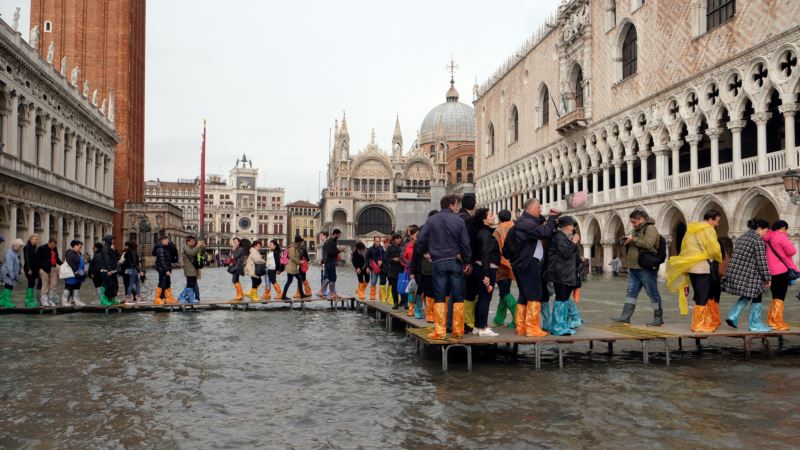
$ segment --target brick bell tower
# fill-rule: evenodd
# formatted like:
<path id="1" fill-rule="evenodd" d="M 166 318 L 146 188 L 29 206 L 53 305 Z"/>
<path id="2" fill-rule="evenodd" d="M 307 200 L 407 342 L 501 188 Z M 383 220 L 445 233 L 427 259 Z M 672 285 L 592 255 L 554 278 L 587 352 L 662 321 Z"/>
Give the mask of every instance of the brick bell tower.
<path id="1" fill-rule="evenodd" d="M 114 202 L 117 212 L 114 217 L 113 233 L 118 243 L 122 242 L 123 224 L 123 210 L 125 202 L 144 202 L 145 31 L 146 0 L 31 0 L 30 28 L 38 25 L 40 32 L 39 51 L 45 58 L 52 41 L 55 46 L 54 65 L 59 71 L 66 55 L 67 77 L 77 65 L 79 72 L 78 85 L 81 90 L 88 79 L 90 96 L 98 90 L 98 105 L 105 100 L 108 105 L 106 111 L 120 136 L 120 141 L 115 150 L 114 187 Z"/>

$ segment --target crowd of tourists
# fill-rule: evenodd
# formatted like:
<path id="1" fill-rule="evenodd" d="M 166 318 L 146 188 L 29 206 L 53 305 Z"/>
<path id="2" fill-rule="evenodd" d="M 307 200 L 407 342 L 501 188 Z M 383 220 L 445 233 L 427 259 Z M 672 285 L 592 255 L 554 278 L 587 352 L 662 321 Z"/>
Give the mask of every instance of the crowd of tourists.
<path id="1" fill-rule="evenodd" d="M 401 234 L 374 238 L 371 247 L 357 242 L 350 259 L 355 270 L 357 298 L 389 302 L 394 309 L 407 308 L 407 314 L 434 324 L 430 338 L 460 337 L 467 333 L 490 337 L 499 335 L 490 326 L 489 310 L 494 291 L 498 289 L 498 303 L 491 325 L 507 326 L 523 336 L 572 335 L 583 323 L 578 306 L 581 286 L 587 271 L 575 219 L 551 208 L 545 215 L 538 199 L 528 199 L 516 220 L 508 209 L 497 212 L 476 207 L 474 194 L 462 197 L 447 195 L 440 200 L 441 210 L 431 211 L 423 226 L 411 225 Z M 644 211 L 634 210 L 629 216 L 631 231 L 619 240 L 621 260 L 616 255 L 610 265 L 615 276 L 627 269 L 627 287 L 622 313 L 611 321 L 630 324 L 642 288 L 650 299 L 654 318 L 645 325 L 663 326 L 663 308 L 658 286 L 659 267 L 666 262 L 667 287 L 678 294 L 681 314 L 688 314 L 688 296 L 693 292 L 692 332 L 713 332 L 721 325 L 720 298 L 722 291 L 739 297 L 726 319 L 728 325 L 737 329 L 741 313 L 750 305 L 748 327 L 752 332 L 789 329 L 782 316 L 788 288 L 800 275 L 793 259 L 797 251 L 788 236 L 788 224 L 781 219 L 772 224 L 757 218 L 748 221 L 748 231 L 737 238 L 730 249 L 716 234 L 722 215 L 714 210 L 706 212 L 702 222 L 690 223 L 679 245 L 679 253 L 667 260 L 666 240 L 659 234 L 654 221 Z M 111 235 L 94 244 L 91 260 L 79 240 L 72 241 L 62 260 L 54 237 L 41 244 L 37 235 L 31 235 L 26 243 L 16 238 L 9 246 L 2 265 L 3 288 L 0 307 L 13 308 L 12 293 L 20 282 L 25 283 L 25 307 L 85 306 L 80 297 L 81 285 L 90 279 L 102 305 L 147 303 L 140 290 L 146 274 L 136 243 L 127 241 L 119 251 Z M 307 275 L 311 262 L 304 239 L 298 235 L 286 249 L 276 240 L 265 242 L 234 238 L 228 269 L 235 292 L 232 302 L 271 300 L 288 300 L 294 283 L 293 299 L 303 299 L 313 296 Z M 158 279 L 153 304 L 199 303 L 200 299 L 199 277 L 208 260 L 204 242 L 188 235 L 181 255 L 168 237 L 163 235 L 151 250 Z M 318 297 L 337 300 L 337 267 L 344 257 L 338 241 L 342 231 L 322 232 Z M 176 299 L 172 290 L 172 270 L 182 259 L 186 285 Z M 760 306 L 764 291 L 769 290 L 773 296 L 765 324 Z M 240 281 L 250 277 L 250 287 L 246 294 Z M 519 299 L 512 294 L 512 282 L 517 284 Z M 287 274 L 282 288 L 277 275 Z M 59 279 L 65 283 L 59 300 Z"/>

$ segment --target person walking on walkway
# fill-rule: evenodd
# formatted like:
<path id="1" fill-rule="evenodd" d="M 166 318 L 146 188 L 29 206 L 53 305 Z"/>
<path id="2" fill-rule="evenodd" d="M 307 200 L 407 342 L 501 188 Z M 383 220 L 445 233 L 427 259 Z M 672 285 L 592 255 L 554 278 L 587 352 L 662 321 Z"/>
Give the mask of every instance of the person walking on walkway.
<path id="1" fill-rule="evenodd" d="M 322 295 L 319 295 L 320 298 L 326 298 L 329 294 L 329 290 L 326 281 L 327 280 L 325 270 L 325 258 L 324 251 L 318 251 L 318 259 L 320 270 L 320 286 L 325 288 L 322 291 Z M 323 231 L 319 234 L 319 238 L 317 246 L 319 250 L 323 249 L 325 243 L 329 238 L 329 234 L 327 231 Z M 311 292 L 309 289 L 308 296 Z"/>
<path id="2" fill-rule="evenodd" d="M 766 243 L 766 257 L 771 277 L 771 286 L 772 300 L 767 319 L 767 325 L 777 330 L 788 330 L 789 326 L 785 322 L 783 318 L 784 302 L 790 281 L 790 272 L 799 272 L 800 270 L 794 262 L 793 257 L 797 252 L 788 235 L 788 222 L 779 219 L 772 225 L 771 229 L 764 234 L 763 238 Z"/>
<path id="3" fill-rule="evenodd" d="M 88 272 L 89 276 L 92 280 L 95 290 L 97 298 L 102 301 L 103 288 L 102 287 L 102 275 L 101 271 L 102 263 L 102 253 L 101 253 L 103 246 L 100 242 L 93 243 L 93 250 L 92 257 L 89 264 L 89 268 Z"/>
<path id="4" fill-rule="evenodd" d="M 575 224 L 575 219 L 569 216 L 561 216 L 557 222 L 558 230 L 552 236 L 549 242 L 546 273 L 545 278 L 554 284 L 555 300 L 553 307 L 553 320 L 549 331 L 554 335 L 571 335 L 576 333 L 574 328 L 582 324 L 576 305 L 572 299 L 573 293 L 580 285 L 581 258 L 579 248 L 580 236 L 574 232 Z"/>
<path id="5" fill-rule="evenodd" d="M 482 282 L 474 271 L 464 276 L 464 286 L 465 332 L 470 333 L 473 329 L 475 325 L 475 312 L 479 294 L 482 289 Z M 473 259 L 479 256 L 480 249 L 476 247 L 477 236 L 473 233 L 478 231 L 470 225 L 476 206 L 476 198 L 474 193 L 465 193 L 461 200 L 461 207 L 457 214 L 464 220 L 467 227 Z M 450 329 L 452 324 L 452 301 L 448 305 L 448 329 Z M 474 261 L 463 261 L 473 267 L 474 267 Z"/>
<path id="6" fill-rule="evenodd" d="M 25 307 L 38 307 L 36 300 L 37 296 L 35 290 L 40 287 L 39 270 L 36 253 L 39 243 L 39 236 L 33 233 L 29 238 L 23 249 L 24 263 L 23 269 L 27 282 L 27 287 L 25 299 Z"/>
<path id="7" fill-rule="evenodd" d="M 365 294 L 368 277 L 366 254 L 367 252 L 366 246 L 361 242 L 357 242 L 351 256 L 351 261 L 356 273 L 358 286 L 356 290 L 356 294 L 358 298 L 363 300 L 366 296 Z"/>
<path id="8" fill-rule="evenodd" d="M 281 248 L 277 240 L 272 239 L 267 243 L 267 251 L 265 259 L 267 271 L 265 287 L 263 295 L 261 297 L 262 300 L 271 300 L 271 291 L 274 287 L 276 294 L 275 298 L 277 299 L 282 296 L 282 292 L 277 280 L 277 275 L 285 269 L 280 263 Z"/>
<path id="9" fill-rule="evenodd" d="M 186 278 L 186 287 L 179 297 L 180 300 L 190 304 L 197 304 L 200 300 L 200 294 L 198 282 L 200 278 L 202 269 L 206 260 L 205 255 L 205 242 L 197 240 L 195 236 L 191 235 L 186 237 L 186 244 L 183 249 L 182 255 L 183 259 L 184 274 Z"/>
<path id="10" fill-rule="evenodd" d="M 77 240 L 70 241 L 70 247 L 65 253 L 65 263 L 69 266 L 73 276 L 65 279 L 65 286 L 61 301 L 61 306 L 74 306 L 79 307 L 86 306 L 80 299 L 80 289 L 85 277 L 85 262 L 82 255 L 83 243 Z"/>
<path id="11" fill-rule="evenodd" d="M 22 269 L 20 258 L 20 251 L 26 244 L 20 239 L 14 239 L 8 249 L 3 261 L 2 271 L 3 287 L 2 296 L 0 296 L 0 307 L 7 308 L 15 308 L 16 306 L 12 299 L 13 290 L 20 280 L 20 273 Z"/>
<path id="12" fill-rule="evenodd" d="M 547 220 L 542 223 L 540 201 L 534 198 L 529 198 L 523 205 L 523 212 L 514 226 L 513 230 L 509 232 L 503 247 L 503 253 L 510 261 L 520 292 L 515 314 L 516 331 L 518 335 L 531 337 L 546 336 L 547 332 L 543 330 L 542 315 L 548 323 L 546 311 L 549 305 L 544 305 L 547 296 L 545 292 L 547 288 L 543 283 L 542 265 L 545 257 L 545 251 L 543 242 L 548 240 L 553 234 L 559 213 L 556 209 L 550 209 Z"/>
<path id="13" fill-rule="evenodd" d="M 326 287 L 329 291 L 330 300 L 340 300 L 341 298 L 336 291 L 336 285 L 337 277 L 336 268 L 338 261 L 340 251 L 338 247 L 338 240 L 341 234 L 340 229 L 334 229 L 328 239 L 323 246 L 324 261 L 325 281 L 317 295 L 321 298 L 326 298 L 325 293 Z"/>
<path id="14" fill-rule="evenodd" d="M 401 294 L 398 290 L 399 276 L 405 270 L 401 261 L 402 255 L 401 242 L 403 237 L 399 234 L 394 234 L 391 239 L 391 244 L 386 253 L 386 258 L 388 262 L 388 270 L 387 275 L 391 291 L 393 302 L 393 309 L 406 308 L 407 304 L 406 296 Z"/>
<path id="15" fill-rule="evenodd" d="M 58 285 L 59 277 L 59 267 L 62 263 L 56 247 L 57 242 L 55 238 L 50 238 L 47 244 L 40 246 L 36 251 L 36 255 L 37 265 L 39 269 L 39 277 L 41 281 L 41 305 L 44 307 L 52 307 L 56 306 L 55 301 L 56 295 L 55 290 Z"/>
<path id="16" fill-rule="evenodd" d="M 463 302 L 464 274 L 471 271 L 470 265 L 462 263 L 471 259 L 471 250 L 466 226 L 463 220 L 455 214 L 459 209 L 459 198 L 455 195 L 446 195 L 440 200 L 441 212 L 429 218 L 418 239 L 422 251 L 430 253 L 432 262 L 435 297 L 435 331 L 427 336 L 434 339 L 442 339 L 446 337 L 447 304 L 446 299 L 449 294 L 453 305 L 452 337 L 456 339 L 463 337 L 465 312 Z"/>
<path id="17" fill-rule="evenodd" d="M 729 294 L 740 296 L 726 320 L 727 324 L 733 328 L 738 328 L 738 322 L 739 316 L 749 302 L 751 303 L 749 317 L 749 330 L 756 332 L 770 332 L 772 328 L 762 323 L 762 317 L 761 304 L 763 291 L 771 286 L 771 277 L 766 257 L 766 246 L 763 237 L 769 229 L 769 225 L 765 220 L 756 218 L 748 221 L 748 231 L 735 240 L 734 249 L 725 275 L 722 279 L 722 289 Z"/>
<path id="18" fill-rule="evenodd" d="M 670 290 L 679 293 L 680 309 L 683 314 L 686 307 L 686 290 L 690 283 L 694 292 L 694 307 L 691 324 L 691 332 L 712 332 L 716 330 L 714 317 L 720 316 L 714 309 L 716 302 L 708 303 L 711 293 L 712 262 L 721 262 L 722 255 L 716 231 L 719 225 L 721 216 L 719 212 L 710 209 L 704 216 L 704 222 L 694 222 L 689 224 L 681 245 L 680 254 L 670 258 L 666 267 L 667 284 Z"/>
<path id="19" fill-rule="evenodd" d="M 494 230 L 495 216 L 489 209 L 480 208 L 475 211 L 469 225 L 474 231 L 470 234 L 476 236 L 472 246 L 474 264 L 473 271 L 478 282 L 477 292 L 478 296 L 475 312 L 475 318 L 473 334 L 483 337 L 495 337 L 499 335 L 488 326 L 490 304 L 493 295 L 497 272 L 500 265 L 500 248 L 497 240 L 493 234 Z"/>
<path id="20" fill-rule="evenodd" d="M 620 244 L 627 250 L 624 261 L 628 269 L 628 282 L 625 302 L 622 313 L 619 317 L 610 318 L 613 322 L 629 324 L 635 309 L 637 298 L 642 288 L 644 288 L 651 301 L 654 313 L 654 319 L 646 325 L 651 326 L 661 326 L 663 322 L 663 314 L 661 298 L 657 284 L 658 271 L 650 268 L 642 267 L 639 263 L 639 257 L 642 252 L 657 253 L 660 237 L 655 225 L 655 221 L 640 210 L 635 210 L 628 216 L 633 229 L 630 234 L 624 237 Z"/>
<path id="21" fill-rule="evenodd" d="M 622 262 L 619 256 L 615 255 L 609 264 L 611 266 L 612 276 L 617 277 L 619 276 L 620 271 L 622 267 Z"/>
<path id="22" fill-rule="evenodd" d="M 153 249 L 152 253 L 155 258 L 155 267 L 158 273 L 158 286 L 156 291 L 154 304 L 175 304 L 179 303 L 172 294 L 171 283 L 171 278 L 173 263 L 177 256 L 172 254 L 177 252 L 170 240 L 168 236 L 165 235 L 160 238 L 160 242 Z"/>
<path id="23" fill-rule="evenodd" d="M 301 249 L 300 247 L 304 239 L 298 235 L 294 237 L 294 242 L 288 246 L 288 263 L 285 270 L 287 274 L 287 280 L 284 286 L 282 294 L 284 294 L 279 298 L 282 300 L 290 300 L 287 296 L 288 290 L 294 278 L 297 280 L 297 292 L 299 296 L 295 298 L 301 298 L 306 297 L 303 295 L 302 278 L 300 275 L 301 253 Z"/>
<path id="24" fill-rule="evenodd" d="M 115 250 L 114 245 L 114 238 L 111 234 L 103 237 L 103 242 L 98 260 L 99 270 L 101 280 L 100 297 L 101 305 L 106 306 L 111 306 L 119 303 L 116 299 L 118 291 L 118 279 L 117 275 L 119 256 Z"/>
<path id="25" fill-rule="evenodd" d="M 123 257 L 126 263 L 125 273 L 124 275 L 127 279 L 126 295 L 124 300 L 126 304 L 135 303 L 145 303 L 141 291 L 140 277 L 142 274 L 141 261 L 138 252 L 138 245 L 134 242 L 128 242 L 126 251 L 124 252 Z"/>
<path id="26" fill-rule="evenodd" d="M 367 250 L 366 263 L 369 271 L 370 285 L 370 289 L 369 300 L 375 300 L 376 294 L 376 285 L 380 279 L 380 290 L 381 294 L 379 299 L 383 301 L 383 293 L 385 289 L 386 279 L 381 272 L 385 252 L 382 243 L 382 238 L 376 235 L 373 239 L 373 245 Z"/>
<path id="27" fill-rule="evenodd" d="M 511 320 L 507 327 L 514 329 L 516 326 L 514 320 L 517 301 L 511 292 L 511 285 L 514 277 L 510 262 L 505 256 L 501 256 L 499 266 L 496 273 L 497 285 L 499 292 L 499 301 L 493 321 L 494 326 L 501 326 L 505 323 L 506 315 L 510 312 Z M 498 214 L 499 224 L 495 229 L 493 235 L 497 241 L 500 249 L 504 245 L 508 232 L 514 224 L 511 219 L 512 215 L 510 211 L 506 210 L 501 210 Z"/>
<path id="28" fill-rule="evenodd" d="M 407 232 L 408 240 L 404 244 L 403 251 L 401 259 L 408 281 L 414 278 L 413 263 L 415 253 L 416 243 L 420 229 L 416 224 L 408 227 Z M 414 293 L 401 292 L 400 295 L 407 299 L 408 309 L 407 315 L 421 320 L 424 316 L 424 308 L 423 304 L 424 300 L 421 287 L 418 285 Z"/>
<path id="29" fill-rule="evenodd" d="M 240 283 L 240 277 L 244 275 L 244 266 L 248 255 L 249 249 L 242 248 L 242 241 L 237 238 L 232 238 L 232 253 L 231 255 L 233 262 L 228 268 L 228 272 L 231 273 L 233 283 L 236 293 L 232 302 L 239 302 L 243 300 L 244 296 L 244 292 Z"/>
<path id="30" fill-rule="evenodd" d="M 246 295 L 250 300 L 252 302 L 257 302 L 259 299 L 258 292 L 261 282 L 261 277 L 266 275 L 266 262 L 261 255 L 261 249 L 262 245 L 260 241 L 256 240 L 251 245 L 245 266 L 245 275 L 251 277 L 251 288 Z"/>
<path id="31" fill-rule="evenodd" d="M 384 302 L 391 305 L 394 302 L 392 293 L 391 286 L 388 282 L 388 275 L 391 264 L 391 260 L 388 256 L 388 251 L 392 244 L 392 235 L 389 236 L 385 236 L 383 240 L 383 247 L 384 251 L 383 262 L 381 266 L 381 274 L 384 279 L 387 279 L 387 284 L 381 287 L 381 297 Z"/>

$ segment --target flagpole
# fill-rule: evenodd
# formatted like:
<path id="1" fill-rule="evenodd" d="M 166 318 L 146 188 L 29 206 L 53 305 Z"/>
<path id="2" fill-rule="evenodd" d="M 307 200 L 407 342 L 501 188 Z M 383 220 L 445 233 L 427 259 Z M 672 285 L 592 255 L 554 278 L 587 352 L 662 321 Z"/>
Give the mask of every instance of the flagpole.
<path id="1" fill-rule="evenodd" d="M 203 136 L 201 150 L 200 186 L 200 200 L 199 215 L 200 213 L 199 222 L 199 239 L 205 239 L 205 232 L 204 228 L 205 216 L 204 212 L 205 196 L 205 180 L 206 182 L 205 169 L 206 135 L 206 121 L 204 118 L 203 127 Z"/>

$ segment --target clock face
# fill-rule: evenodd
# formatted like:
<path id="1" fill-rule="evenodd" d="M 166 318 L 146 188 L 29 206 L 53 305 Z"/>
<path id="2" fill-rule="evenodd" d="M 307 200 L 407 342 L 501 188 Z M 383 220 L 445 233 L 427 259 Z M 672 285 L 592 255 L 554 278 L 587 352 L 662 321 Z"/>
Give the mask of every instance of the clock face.
<path id="1" fill-rule="evenodd" d="M 251 221 L 250 219 L 246 217 L 242 217 L 241 219 L 240 217 L 238 224 L 239 224 L 239 228 L 243 230 L 249 230 L 251 226 Z"/>

